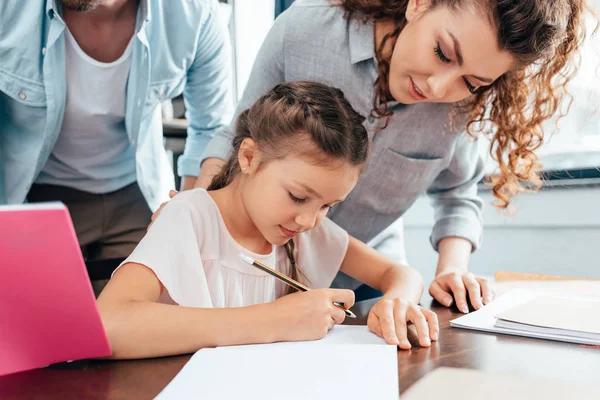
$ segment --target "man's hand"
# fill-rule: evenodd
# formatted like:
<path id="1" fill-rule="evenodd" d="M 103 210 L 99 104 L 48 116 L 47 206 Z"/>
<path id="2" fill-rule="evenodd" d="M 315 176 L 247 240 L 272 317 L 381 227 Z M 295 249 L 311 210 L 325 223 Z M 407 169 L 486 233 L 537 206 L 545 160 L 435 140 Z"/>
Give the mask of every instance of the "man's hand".
<path id="1" fill-rule="evenodd" d="M 472 248 L 471 243 L 465 239 L 458 237 L 446 237 L 439 242 L 439 252 L 440 256 L 436 273 L 436 277 L 430 286 L 429 291 L 430 295 L 442 305 L 449 307 L 453 304 L 456 304 L 458 310 L 464 313 L 468 313 L 469 309 L 467 301 L 468 297 L 474 309 L 478 309 L 493 300 L 494 294 L 493 287 L 487 279 L 475 276 L 468 272 L 468 266 L 469 258 Z"/>
<path id="2" fill-rule="evenodd" d="M 168 202 L 168 201 L 162 203 L 157 211 L 154 212 L 151 218 L 151 223 L 148 225 L 147 230 L 148 231 L 154 222 Z M 179 192 L 175 190 L 170 190 L 169 195 L 170 199 L 174 198 Z"/>

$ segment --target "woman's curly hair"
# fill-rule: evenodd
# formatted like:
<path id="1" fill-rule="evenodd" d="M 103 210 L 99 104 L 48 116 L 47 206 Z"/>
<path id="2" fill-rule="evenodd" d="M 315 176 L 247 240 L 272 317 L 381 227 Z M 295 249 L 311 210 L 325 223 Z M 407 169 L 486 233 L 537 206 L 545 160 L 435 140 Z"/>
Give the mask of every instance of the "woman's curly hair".
<path id="1" fill-rule="evenodd" d="M 543 142 L 542 123 L 558 113 L 563 96 L 569 96 L 569 107 L 572 100 L 565 87 L 579 66 L 577 51 L 585 37 L 584 12 L 587 8 L 584 0 L 429 0 L 432 8 L 443 5 L 456 8 L 466 5 L 476 6 L 494 25 L 497 30 L 499 48 L 511 53 L 517 60 L 516 66 L 489 86 L 455 105 L 452 112 L 453 120 L 460 116 L 468 116 L 466 127 L 468 133 L 473 136 L 482 132 L 491 137 L 490 155 L 499 165 L 499 174 L 493 177 L 491 182 L 494 194 L 497 199 L 496 206 L 506 208 L 514 195 L 530 187 L 539 188 L 541 181 L 539 175 L 540 165 L 534 152 Z M 389 119 L 392 113 L 388 109 L 385 100 L 389 93 L 388 79 L 391 54 L 383 54 L 389 42 L 393 45 L 406 24 L 406 12 L 409 0 L 331 0 L 344 9 L 347 18 L 355 17 L 367 22 L 394 21 L 395 29 L 385 35 L 376 50 L 379 71 L 375 84 L 375 95 L 373 99 L 373 114 L 377 117 Z"/>

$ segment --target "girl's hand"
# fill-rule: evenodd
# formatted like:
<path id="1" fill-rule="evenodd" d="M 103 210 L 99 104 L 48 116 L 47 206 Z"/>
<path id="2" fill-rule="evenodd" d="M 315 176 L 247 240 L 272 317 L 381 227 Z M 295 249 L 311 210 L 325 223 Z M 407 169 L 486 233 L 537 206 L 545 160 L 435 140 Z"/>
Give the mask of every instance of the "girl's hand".
<path id="1" fill-rule="evenodd" d="M 408 322 L 413 323 L 416 328 L 419 340 L 419 344 L 423 347 L 429 347 L 432 340 L 437 340 L 439 335 L 438 319 L 435 313 L 409 301 L 400 298 L 388 299 L 384 298 L 373 306 L 369 314 L 367 324 L 370 330 L 386 340 L 387 344 L 394 344 L 403 349 L 410 349 L 411 345 L 407 337 Z"/>
<path id="2" fill-rule="evenodd" d="M 343 310 L 333 305 L 334 302 L 342 302 L 348 308 L 354 304 L 354 291 L 339 289 L 317 289 L 306 292 L 296 293 L 282 297 L 270 304 L 273 316 L 274 330 L 276 334 L 275 341 L 300 341 L 322 339 L 335 324 L 341 324 L 345 318 L 345 314 Z"/>
<path id="3" fill-rule="evenodd" d="M 448 307 L 455 303 L 459 311 L 464 313 L 468 313 L 469 309 L 467 301 L 467 295 L 474 309 L 477 310 L 492 301 L 494 297 L 494 290 L 489 281 L 485 278 L 473 276 L 473 274 L 459 269 L 455 270 L 450 270 L 436 276 L 429 289 L 429 293 L 441 304 Z"/>

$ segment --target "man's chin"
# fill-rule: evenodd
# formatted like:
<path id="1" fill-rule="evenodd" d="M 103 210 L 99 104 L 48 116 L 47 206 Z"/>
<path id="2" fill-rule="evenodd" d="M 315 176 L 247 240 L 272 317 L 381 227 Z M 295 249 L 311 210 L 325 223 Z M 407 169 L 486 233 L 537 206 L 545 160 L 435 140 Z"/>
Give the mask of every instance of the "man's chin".
<path id="1" fill-rule="evenodd" d="M 63 9 L 67 9 L 73 11 L 83 13 L 90 11 L 94 9 L 101 4 L 102 0 L 56 0 L 61 4 Z"/>

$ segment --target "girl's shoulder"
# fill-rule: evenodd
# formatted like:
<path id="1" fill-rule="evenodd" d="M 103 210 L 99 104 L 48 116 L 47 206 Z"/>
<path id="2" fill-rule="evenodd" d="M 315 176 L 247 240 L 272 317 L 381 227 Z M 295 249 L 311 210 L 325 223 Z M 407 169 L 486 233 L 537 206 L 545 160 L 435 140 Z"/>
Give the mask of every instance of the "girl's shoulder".
<path id="1" fill-rule="evenodd" d="M 220 213 L 219 209 L 215 202 L 205 189 L 198 188 L 178 193 L 168 204 L 170 206 L 178 209 L 186 214 L 189 214 L 193 221 L 192 222 L 206 224 L 212 222 L 217 224 Z"/>
<path id="2" fill-rule="evenodd" d="M 198 188 L 180 192 L 170 201 L 173 203 L 179 203 L 183 206 L 188 207 L 192 209 L 204 209 L 204 207 L 202 206 L 214 204 L 212 198 L 208 193 L 206 189 Z"/>

